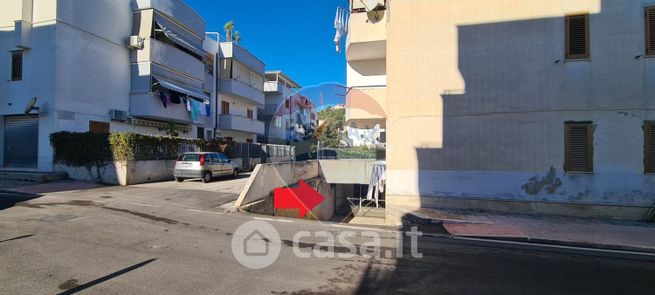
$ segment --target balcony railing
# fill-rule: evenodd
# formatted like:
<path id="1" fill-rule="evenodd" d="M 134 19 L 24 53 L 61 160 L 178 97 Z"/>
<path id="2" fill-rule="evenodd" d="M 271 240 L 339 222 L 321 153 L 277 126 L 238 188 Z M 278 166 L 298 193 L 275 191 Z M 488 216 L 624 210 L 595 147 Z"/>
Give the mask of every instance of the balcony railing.
<path id="1" fill-rule="evenodd" d="M 257 134 L 261 135 L 265 134 L 265 123 L 257 120 L 253 118 L 249 118 L 241 116 L 235 115 L 219 115 L 219 128 L 223 130 L 231 130 L 241 132 Z"/>
<path id="2" fill-rule="evenodd" d="M 263 92 L 240 81 L 234 80 L 219 80 L 219 93 L 232 95 L 258 105 L 263 106 L 265 103 L 265 95 Z"/>

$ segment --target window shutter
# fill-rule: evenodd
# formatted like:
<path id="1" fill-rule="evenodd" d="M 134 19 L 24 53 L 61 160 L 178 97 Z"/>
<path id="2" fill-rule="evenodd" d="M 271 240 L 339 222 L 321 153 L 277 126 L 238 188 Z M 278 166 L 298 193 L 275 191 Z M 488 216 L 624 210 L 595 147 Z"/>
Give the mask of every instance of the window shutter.
<path id="1" fill-rule="evenodd" d="M 566 59 L 576 59 L 589 58 L 589 15 L 575 15 L 566 17 Z"/>
<path id="2" fill-rule="evenodd" d="M 655 122 L 646 122 L 644 125 L 644 152 L 645 156 L 644 159 L 645 169 L 645 173 L 655 173 Z"/>
<path id="3" fill-rule="evenodd" d="M 646 43 L 646 55 L 655 55 L 655 7 L 646 7 L 645 12 L 645 27 L 646 37 L 645 35 Z"/>
<path id="4" fill-rule="evenodd" d="M 570 172 L 576 172 L 593 173 L 593 129 L 591 123 L 567 123 L 565 129 L 565 171 Z"/>

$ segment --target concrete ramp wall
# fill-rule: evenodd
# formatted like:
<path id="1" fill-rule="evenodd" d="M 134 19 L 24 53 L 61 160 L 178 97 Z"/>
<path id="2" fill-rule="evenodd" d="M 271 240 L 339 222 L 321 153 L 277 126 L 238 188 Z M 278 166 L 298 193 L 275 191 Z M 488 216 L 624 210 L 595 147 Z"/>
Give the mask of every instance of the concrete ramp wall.
<path id="1" fill-rule="evenodd" d="M 375 164 L 384 162 L 373 160 L 320 160 L 319 172 L 328 184 L 369 184 L 374 163 Z"/>
<path id="2" fill-rule="evenodd" d="M 274 163 L 260 164 L 256 166 L 235 204 L 235 209 L 245 205 L 262 200 L 270 196 L 275 188 L 282 188 L 290 185 L 295 184 L 301 180 L 309 180 L 319 178 L 319 161 L 305 161 L 303 162 L 294 162 Z"/>

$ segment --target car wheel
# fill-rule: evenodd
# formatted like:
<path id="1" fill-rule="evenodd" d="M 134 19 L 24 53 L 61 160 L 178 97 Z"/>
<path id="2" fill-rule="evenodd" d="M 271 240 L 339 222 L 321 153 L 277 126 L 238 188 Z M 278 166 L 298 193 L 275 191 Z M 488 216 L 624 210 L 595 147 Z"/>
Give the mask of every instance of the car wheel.
<path id="1" fill-rule="evenodd" d="M 238 169 L 234 169 L 232 175 L 233 178 L 237 178 L 239 176 L 239 172 Z"/>
<path id="2" fill-rule="evenodd" d="M 203 183 L 207 183 L 211 182 L 212 178 L 212 174 L 209 172 L 208 172 L 204 174 L 202 180 Z"/>
<path id="3" fill-rule="evenodd" d="M 175 177 L 175 181 L 178 182 L 183 182 L 184 180 L 184 179 L 179 177 Z"/>

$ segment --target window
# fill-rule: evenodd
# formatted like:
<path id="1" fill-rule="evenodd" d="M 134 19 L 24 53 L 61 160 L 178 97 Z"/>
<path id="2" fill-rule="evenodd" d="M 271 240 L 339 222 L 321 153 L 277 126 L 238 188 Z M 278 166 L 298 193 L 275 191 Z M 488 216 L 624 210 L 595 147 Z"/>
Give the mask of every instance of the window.
<path id="1" fill-rule="evenodd" d="M 593 171 L 593 126 L 591 122 L 567 122 L 565 125 L 565 172 L 592 173 Z"/>
<path id="2" fill-rule="evenodd" d="M 231 137 L 225 137 L 225 140 L 229 142 L 232 142 L 233 140 L 233 138 Z"/>
<path id="3" fill-rule="evenodd" d="M 290 103 L 289 99 L 286 99 L 285 102 L 285 108 L 288 109 L 290 108 Z"/>
<path id="4" fill-rule="evenodd" d="M 652 174 L 650 173 L 655 173 L 655 121 L 644 122 L 644 157 L 645 173 Z"/>
<path id="5" fill-rule="evenodd" d="M 97 134 L 106 134 L 110 132 L 110 124 L 106 122 L 90 121 L 89 122 L 89 132 Z"/>
<path id="6" fill-rule="evenodd" d="M 589 14 L 584 14 L 582 15 L 572 15 L 566 17 L 566 59 L 584 59 L 590 57 L 589 38 Z"/>
<path id="7" fill-rule="evenodd" d="M 202 127 L 197 127 L 197 138 L 200 139 L 204 139 L 205 131 L 206 130 Z"/>
<path id="8" fill-rule="evenodd" d="M 224 115 L 229 115 L 230 113 L 230 103 L 225 101 L 222 101 L 221 104 L 221 114 Z"/>
<path id="9" fill-rule="evenodd" d="M 23 64 L 23 52 L 21 51 L 16 51 L 11 53 L 11 81 L 17 81 L 22 80 Z"/>
<path id="10" fill-rule="evenodd" d="M 252 119 L 253 119 L 254 115 L 254 114 L 253 110 L 247 109 L 247 118 Z"/>
<path id="11" fill-rule="evenodd" d="M 655 56 L 655 6 L 645 7 L 645 29 L 646 37 L 645 35 L 646 45 L 646 55 Z"/>
<path id="12" fill-rule="evenodd" d="M 246 142 L 249 143 L 253 143 L 254 142 L 253 139 L 247 139 Z"/>

